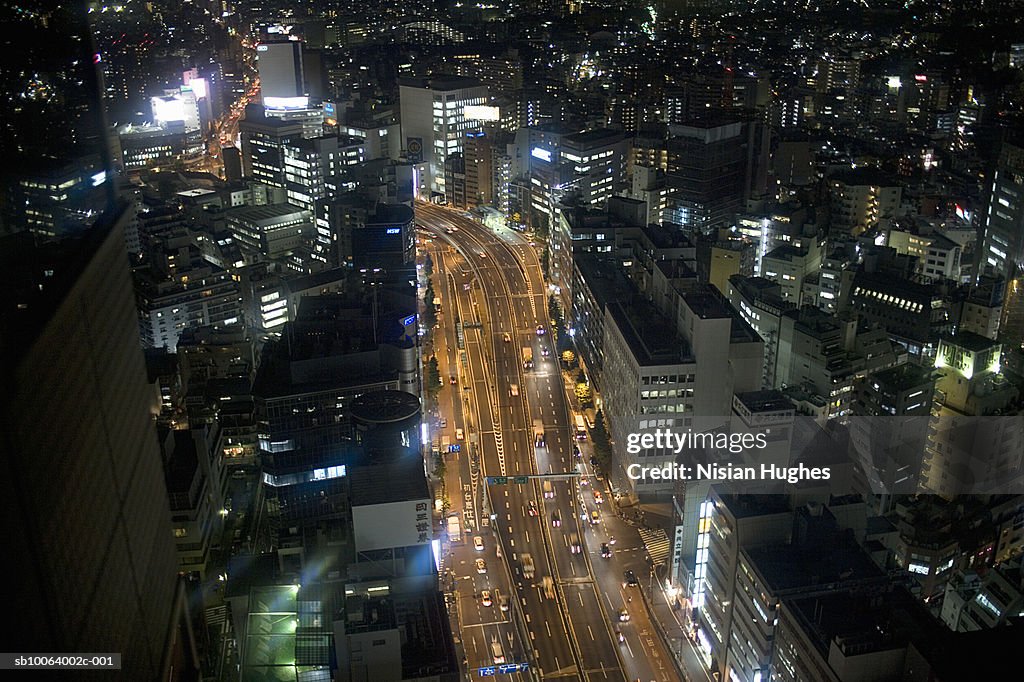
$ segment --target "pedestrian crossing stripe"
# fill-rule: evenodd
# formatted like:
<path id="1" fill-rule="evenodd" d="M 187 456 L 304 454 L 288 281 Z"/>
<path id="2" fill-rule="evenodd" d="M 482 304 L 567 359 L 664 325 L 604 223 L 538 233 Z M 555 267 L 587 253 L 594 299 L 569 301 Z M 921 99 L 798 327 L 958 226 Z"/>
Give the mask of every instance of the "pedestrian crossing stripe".
<path id="1" fill-rule="evenodd" d="M 640 528 L 639 533 L 652 563 L 656 565 L 664 562 L 669 558 L 671 550 L 671 544 L 664 529 L 654 529 Z"/>

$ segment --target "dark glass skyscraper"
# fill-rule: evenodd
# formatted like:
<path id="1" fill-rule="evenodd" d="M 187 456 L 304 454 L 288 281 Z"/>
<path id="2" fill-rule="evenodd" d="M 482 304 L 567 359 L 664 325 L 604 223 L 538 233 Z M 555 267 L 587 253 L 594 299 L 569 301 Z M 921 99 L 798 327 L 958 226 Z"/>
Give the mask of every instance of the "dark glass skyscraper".
<path id="1" fill-rule="evenodd" d="M 7 621 L 5 651 L 31 653 L 121 653 L 121 670 L 92 673 L 98 679 L 193 680 L 197 669 L 182 585 L 179 581 L 168 501 L 153 418 L 160 401 L 146 378 L 123 233 L 127 213 L 113 201 L 113 185 L 96 64 L 101 58 L 92 48 L 85 3 L 64 4 L 47 0 L 29 5 L 3 7 L 5 56 L 0 71 L 3 228 L 0 238 L 0 379 L 4 388 L 0 404 L 0 448 L 3 452 L 0 499 L 7 553 L 14 578 L 6 582 L 2 597 L 15 616 Z"/>

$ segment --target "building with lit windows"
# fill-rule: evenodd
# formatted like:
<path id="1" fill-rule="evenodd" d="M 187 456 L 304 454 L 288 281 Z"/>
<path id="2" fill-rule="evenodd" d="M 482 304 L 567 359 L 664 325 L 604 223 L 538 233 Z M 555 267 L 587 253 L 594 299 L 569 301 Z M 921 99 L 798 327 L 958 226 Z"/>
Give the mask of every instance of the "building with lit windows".
<path id="1" fill-rule="evenodd" d="M 1024 448 L 1019 417 L 1002 416 L 1018 399 L 1020 391 L 1001 374 L 1000 362 L 1002 347 L 998 342 L 971 332 L 962 331 L 954 336 L 945 336 L 940 339 L 935 359 L 939 377 L 936 384 L 939 406 L 931 425 L 923 470 L 922 490 L 949 498 L 961 493 L 986 490 L 999 490 L 1008 483 L 1007 472 L 1021 471 Z"/>
<path id="2" fill-rule="evenodd" d="M 804 246 L 798 247 L 791 244 L 784 244 L 773 249 L 764 254 L 761 260 L 761 275 L 767 279 L 775 281 L 780 285 L 780 296 L 785 300 L 801 306 L 805 279 L 820 270 L 822 256 L 821 245 L 816 239 L 804 240 Z"/>
<path id="3" fill-rule="evenodd" d="M 445 178 L 445 164 L 451 154 L 464 152 L 464 142 L 466 133 L 479 127 L 479 120 L 467 117 L 466 107 L 487 105 L 489 99 L 487 88 L 476 79 L 446 75 L 436 75 L 429 78 L 402 78 L 399 82 L 400 114 L 403 143 L 408 160 L 415 164 L 417 172 L 416 195 L 425 199 L 435 195 L 446 199 Z"/>
<path id="4" fill-rule="evenodd" d="M 28 230 L 42 238 L 63 237 L 80 231 L 96 218 L 104 205 L 108 175 L 103 171 L 98 157 L 92 158 L 76 159 L 63 165 L 57 164 L 36 170 L 28 169 L 17 178 L 4 186 L 7 196 L 3 206 L 6 224 Z"/>
<path id="5" fill-rule="evenodd" d="M 1004 142 L 1002 146 L 990 189 L 988 210 L 984 220 L 982 250 L 980 256 L 979 271 L 988 270 L 1008 278 L 1013 275 L 1015 266 L 1024 263 L 1024 146 Z"/>
<path id="6" fill-rule="evenodd" d="M 238 123 L 242 146 L 241 151 L 243 171 L 244 176 L 273 187 L 285 188 L 285 148 L 303 139 L 303 127 L 301 122 L 269 117 L 249 116 Z"/>
<path id="7" fill-rule="evenodd" d="M 149 264 L 135 268 L 136 294 L 139 317 L 140 336 L 145 347 L 156 348 L 164 347 L 173 353 L 176 349 L 179 335 L 187 328 L 223 324 L 233 324 L 245 321 L 239 285 L 227 271 L 203 259 L 195 247 L 187 247 L 172 253 L 164 253 L 152 258 Z"/>
<path id="8" fill-rule="evenodd" d="M 857 379 L 874 371 L 897 365 L 899 354 L 883 328 L 873 326 L 850 315 L 829 315 L 810 305 L 786 311 L 781 314 L 776 355 L 775 388 L 798 386 L 807 388 L 827 401 L 829 418 L 843 417 L 850 414 Z"/>
<path id="9" fill-rule="evenodd" d="M 666 175 L 669 192 L 667 211 L 663 215 L 664 220 L 680 225 L 689 230 L 706 232 L 718 227 L 731 227 L 735 216 L 742 210 L 745 190 L 748 142 L 747 125 L 742 121 L 708 118 L 670 126 L 671 137 L 667 141 L 668 157 Z"/>
<path id="10" fill-rule="evenodd" d="M 600 384 L 611 437 L 618 443 L 626 443 L 626 434 L 664 428 L 705 432 L 729 426 L 734 393 L 760 390 L 762 341 L 715 288 L 710 288 L 686 292 L 674 292 L 663 311 L 637 297 L 609 303 L 604 313 L 604 362 Z M 667 450 L 649 449 L 633 454 L 620 446 L 615 449 L 615 465 L 624 469 L 630 465 L 661 466 L 672 463 L 677 455 Z M 674 491 L 676 482 L 615 476 L 615 480 L 644 499 L 666 497 Z M 668 317 L 668 304 L 673 307 L 674 317 Z"/>
<path id="11" fill-rule="evenodd" d="M 902 198 L 902 187 L 899 183 L 877 170 L 868 168 L 843 171 L 832 175 L 829 179 L 831 225 L 834 230 L 845 232 L 855 236 L 891 218 L 896 217 Z"/>
<path id="12" fill-rule="evenodd" d="M 153 168 L 166 168 L 181 161 L 185 145 L 185 132 L 183 127 L 166 127 L 151 125 L 129 125 L 119 128 L 117 134 L 120 156 L 119 163 L 125 172 L 130 172 Z"/>
<path id="13" fill-rule="evenodd" d="M 226 225 L 238 243 L 243 249 L 270 259 L 281 257 L 307 243 L 312 237 L 312 213 L 292 204 L 273 204 L 264 206 L 248 206 L 231 209 L 225 212 Z"/>

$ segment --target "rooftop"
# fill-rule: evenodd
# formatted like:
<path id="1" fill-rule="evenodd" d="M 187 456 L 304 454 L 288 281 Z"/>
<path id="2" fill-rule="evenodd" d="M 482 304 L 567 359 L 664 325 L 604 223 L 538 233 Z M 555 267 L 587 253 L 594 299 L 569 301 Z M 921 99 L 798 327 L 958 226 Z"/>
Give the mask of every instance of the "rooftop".
<path id="1" fill-rule="evenodd" d="M 971 352 L 978 353 L 1000 345 L 998 342 L 970 331 L 961 331 L 954 336 L 950 335 L 943 335 L 942 340 L 947 343 Z"/>
<path id="2" fill-rule="evenodd" d="M 762 390 L 758 391 L 736 394 L 735 398 L 753 413 L 758 413 L 784 411 L 793 411 L 793 404 L 780 391 L 774 390 Z"/>
<path id="3" fill-rule="evenodd" d="M 429 498 L 430 496 L 423 470 L 422 460 L 417 457 L 402 457 L 387 462 L 354 466 L 349 468 L 348 474 L 351 504 L 355 507 Z"/>
<path id="4" fill-rule="evenodd" d="M 639 297 L 635 297 L 630 300 L 616 300 L 609 303 L 607 308 L 627 344 L 641 366 L 666 365 L 694 362 L 692 352 L 686 343 L 675 331 L 675 326 L 658 311 L 653 305 Z"/>

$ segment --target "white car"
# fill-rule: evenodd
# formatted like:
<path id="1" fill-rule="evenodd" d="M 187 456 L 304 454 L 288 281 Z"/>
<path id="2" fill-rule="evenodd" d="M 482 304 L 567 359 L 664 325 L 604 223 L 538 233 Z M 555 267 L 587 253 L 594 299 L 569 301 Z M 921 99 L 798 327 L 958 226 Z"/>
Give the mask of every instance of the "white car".
<path id="1" fill-rule="evenodd" d="M 462 428 L 456 428 L 456 439 L 459 440 L 463 440 L 464 438 L 464 432 Z"/>
<path id="2" fill-rule="evenodd" d="M 493 603 L 490 591 L 485 590 L 481 592 L 481 601 L 483 606 L 488 607 L 492 606 Z"/>
<path id="3" fill-rule="evenodd" d="M 478 574 L 487 574 L 487 569 L 485 561 L 481 558 L 476 558 L 475 563 L 476 569 Z"/>
<path id="4" fill-rule="evenodd" d="M 495 594 L 499 604 L 500 611 L 505 612 L 509 611 L 509 600 L 508 596 L 502 593 L 496 589 Z"/>
<path id="5" fill-rule="evenodd" d="M 484 544 L 483 540 L 481 536 L 474 536 L 473 543 L 474 543 L 474 547 L 476 551 L 484 551 Z"/>
<path id="6" fill-rule="evenodd" d="M 491 647 L 493 659 L 496 665 L 504 663 L 505 659 L 500 643 L 496 637 L 493 637 L 491 643 Z"/>
<path id="7" fill-rule="evenodd" d="M 506 332 L 507 333 L 503 333 L 503 340 L 506 344 L 511 342 L 511 338 L 510 334 Z"/>

